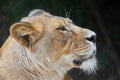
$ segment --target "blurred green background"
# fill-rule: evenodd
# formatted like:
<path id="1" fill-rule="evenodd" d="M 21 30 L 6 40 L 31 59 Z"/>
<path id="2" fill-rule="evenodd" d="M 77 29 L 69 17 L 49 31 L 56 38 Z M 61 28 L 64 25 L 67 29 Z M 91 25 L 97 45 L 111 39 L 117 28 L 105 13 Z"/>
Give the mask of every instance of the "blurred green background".
<path id="1" fill-rule="evenodd" d="M 96 32 L 97 36 L 97 55 L 99 67 L 99 70 L 95 73 L 98 73 L 96 75 L 92 75 L 86 76 L 80 73 L 82 72 L 77 69 L 74 69 L 69 71 L 69 73 L 73 78 L 75 80 L 120 80 L 120 56 L 120 12 L 120 4 L 118 1 L 120 0 L 1 0 L 0 3 L 0 46 L 2 45 L 7 38 L 9 34 L 9 29 L 12 24 L 16 22 L 20 21 L 21 18 L 27 16 L 28 13 L 33 9 L 42 9 L 49 12 L 54 15 L 65 17 L 66 17 L 66 13 L 70 15 L 70 17 L 76 25 L 81 26 L 85 28 L 88 28 Z"/>

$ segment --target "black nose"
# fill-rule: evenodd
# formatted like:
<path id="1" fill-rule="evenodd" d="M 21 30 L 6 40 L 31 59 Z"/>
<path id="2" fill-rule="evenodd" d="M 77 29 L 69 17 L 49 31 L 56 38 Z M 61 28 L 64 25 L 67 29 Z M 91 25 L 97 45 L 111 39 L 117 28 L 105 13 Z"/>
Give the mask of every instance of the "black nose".
<path id="1" fill-rule="evenodd" d="M 92 35 L 91 37 L 88 37 L 85 39 L 91 42 L 96 43 L 96 35 Z"/>

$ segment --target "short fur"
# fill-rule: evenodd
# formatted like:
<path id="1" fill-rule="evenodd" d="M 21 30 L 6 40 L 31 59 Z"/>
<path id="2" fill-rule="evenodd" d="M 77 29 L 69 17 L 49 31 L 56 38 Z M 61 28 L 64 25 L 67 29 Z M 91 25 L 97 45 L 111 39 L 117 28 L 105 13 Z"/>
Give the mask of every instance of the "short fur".
<path id="1" fill-rule="evenodd" d="M 94 72 L 95 72 L 96 66 L 96 61 L 94 52 L 96 51 L 96 47 L 94 43 L 90 41 L 89 41 L 85 38 L 89 38 L 95 34 L 93 31 L 79 27 L 73 24 L 72 20 L 65 18 L 51 15 L 51 14 L 39 9 L 30 12 L 28 16 L 21 19 L 21 21 L 16 23 L 11 26 L 10 31 L 10 35 L 3 45 L 2 46 L 0 50 L 0 80 L 71 80 L 70 76 L 65 73 L 72 68 L 80 68 L 89 73 Z M 80 65 L 77 65 L 72 62 L 77 59 L 84 60 Z M 93 55 L 92 56 L 92 57 L 89 56 Z"/>

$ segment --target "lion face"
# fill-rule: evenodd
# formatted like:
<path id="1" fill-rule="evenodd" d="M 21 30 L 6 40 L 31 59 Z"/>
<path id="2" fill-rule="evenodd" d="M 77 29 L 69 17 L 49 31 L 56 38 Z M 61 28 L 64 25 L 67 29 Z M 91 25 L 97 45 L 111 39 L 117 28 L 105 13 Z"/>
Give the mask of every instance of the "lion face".
<path id="1" fill-rule="evenodd" d="M 42 10 L 32 10 L 29 15 L 21 20 L 20 22 L 13 24 L 10 30 L 11 36 L 16 40 L 29 51 L 30 55 L 34 55 L 37 60 L 38 63 L 42 61 L 50 67 L 57 67 L 57 69 L 62 67 L 66 69 L 64 70 L 68 70 L 72 68 L 78 68 L 82 69 L 87 72 L 95 72 L 96 67 L 97 67 L 95 55 L 96 53 L 96 36 L 95 32 L 91 31 L 91 30 L 76 26 L 70 19 L 56 16 L 54 16 Z"/>

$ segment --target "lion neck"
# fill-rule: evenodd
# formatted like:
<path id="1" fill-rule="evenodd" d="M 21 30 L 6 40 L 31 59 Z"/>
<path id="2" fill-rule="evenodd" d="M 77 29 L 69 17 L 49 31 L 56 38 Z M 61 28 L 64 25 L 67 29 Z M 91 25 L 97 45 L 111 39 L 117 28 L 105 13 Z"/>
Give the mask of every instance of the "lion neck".
<path id="1" fill-rule="evenodd" d="M 63 68 L 64 63 L 63 65 L 62 63 L 62 65 L 59 63 L 52 64 L 52 62 L 48 61 L 46 57 L 47 56 L 42 56 L 38 58 L 36 58 L 36 56 L 25 48 L 25 47 L 22 46 L 16 41 L 10 37 L 9 37 L 7 41 L 5 43 L 2 48 L 3 50 L 3 52 L 6 52 L 1 56 L 6 59 L 2 59 L 5 61 L 2 61 L 3 68 L 7 68 L 3 70 L 8 70 L 9 72 L 2 74 L 7 76 L 9 73 L 10 71 L 10 75 L 19 75 L 25 78 L 25 80 L 63 80 L 64 78 L 64 74 L 66 74 L 68 66 L 67 68 L 67 66 Z M 7 47 L 6 45 L 7 43 Z M 61 62 L 60 60 L 59 62 Z M 14 74 L 15 72 L 16 74 Z M 8 64 L 5 64 L 6 63 Z"/>

